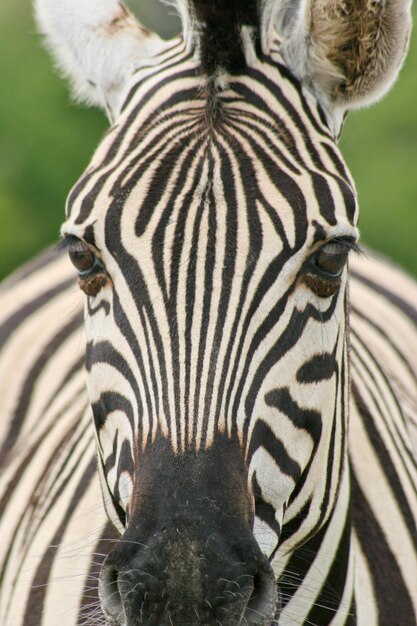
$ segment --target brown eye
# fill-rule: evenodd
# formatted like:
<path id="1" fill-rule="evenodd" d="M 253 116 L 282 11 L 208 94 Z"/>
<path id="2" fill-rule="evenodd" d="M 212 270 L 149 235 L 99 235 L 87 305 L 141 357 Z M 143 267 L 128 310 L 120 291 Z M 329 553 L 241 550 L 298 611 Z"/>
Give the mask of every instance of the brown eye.
<path id="1" fill-rule="evenodd" d="M 341 283 L 341 277 L 347 262 L 349 251 L 351 249 L 357 250 L 357 247 L 353 239 L 336 239 L 324 245 L 312 256 L 304 267 L 304 271 L 302 275 L 302 281 L 320 297 L 329 297 L 338 291 Z"/>
<path id="2" fill-rule="evenodd" d="M 332 279 L 336 279 L 340 277 L 346 264 L 349 250 L 346 245 L 338 242 L 330 242 L 321 248 L 316 254 L 313 261 L 318 269 L 323 275 L 325 277 Z"/>
<path id="3" fill-rule="evenodd" d="M 82 275 L 88 272 L 94 267 L 96 259 L 94 255 L 84 243 L 80 241 L 78 245 L 80 249 L 74 249 L 69 251 L 69 256 L 73 264 L 79 273 L 81 275 Z"/>
<path id="4" fill-rule="evenodd" d="M 110 278 L 102 262 L 90 249 L 82 240 L 72 235 L 68 235 L 63 240 L 59 247 L 62 250 L 67 250 L 71 261 L 77 270 L 79 275 L 79 287 L 89 296 L 96 296 L 100 290 L 110 282 Z"/>

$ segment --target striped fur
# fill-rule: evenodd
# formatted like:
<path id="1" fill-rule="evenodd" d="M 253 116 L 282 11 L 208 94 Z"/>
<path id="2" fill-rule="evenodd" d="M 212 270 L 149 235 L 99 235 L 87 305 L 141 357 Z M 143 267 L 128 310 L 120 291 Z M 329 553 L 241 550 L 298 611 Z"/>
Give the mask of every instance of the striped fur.
<path id="1" fill-rule="evenodd" d="M 95 448 L 83 373 L 82 304 L 69 262 L 48 253 L 4 284 L 2 295 L 0 368 L 2 385 L 10 391 L 1 395 L 1 443 L 7 442 L 7 454 L 2 454 L 0 515 L 2 574 L 0 623 L 7 625 L 44 626 L 94 624 L 97 613 L 97 580 L 100 563 L 118 535 L 109 527 L 101 505 L 100 487 L 95 469 Z M 301 597 L 282 624 L 331 623 L 333 612 L 344 596 L 346 612 L 357 612 L 356 624 L 367 626 L 374 624 L 413 626 L 417 612 L 416 575 L 416 474 L 417 426 L 416 419 L 417 289 L 415 283 L 396 268 L 371 256 L 351 260 L 351 352 L 353 393 L 351 397 L 350 455 L 353 471 L 353 543 L 355 550 L 354 596 L 349 589 L 316 588 L 317 568 L 310 568 L 308 584 L 299 587 Z M 307 550 L 283 577 L 291 595 L 297 590 L 311 559 Z M 328 608 L 325 619 L 321 612 L 316 614 L 324 606 Z M 395 563 L 390 571 L 385 563 Z M 332 553 L 327 568 L 334 562 Z"/>
<path id="2" fill-rule="evenodd" d="M 85 293 L 83 334 L 80 296 L 65 260 L 50 253 L 4 285 L 2 307 L 0 369 L 6 392 L 1 394 L 2 489 L 0 515 L 2 574 L 0 621 L 7 626 L 98 623 L 125 626 L 155 622 L 154 612 L 161 611 L 158 625 L 233 624 L 391 625 L 412 626 L 417 617 L 416 482 L 416 285 L 381 260 L 352 258 L 351 301 L 344 258 L 356 244 L 358 211 L 354 187 L 334 140 L 338 123 L 330 107 L 321 108 L 310 83 L 299 83 L 278 39 L 266 50 L 256 23 L 255 3 L 241 0 L 218 23 L 218 3 L 194 2 L 189 15 L 193 36 L 147 48 L 150 58 L 135 65 L 136 44 L 126 48 L 127 73 L 103 91 L 111 118 L 117 118 L 69 196 L 62 244 L 78 260 L 87 254 L 87 270 L 80 269 L 79 284 Z M 126 13 L 106 0 L 102 15 L 113 17 L 94 45 L 133 31 L 136 42 L 143 36 Z M 42 23 L 52 20 L 54 46 L 65 11 L 39 0 Z M 95 37 L 89 9 L 80 10 L 83 37 Z M 97 598 L 98 570 L 107 554 L 100 581 L 102 609 Z M 226 50 L 226 42 L 231 22 L 238 37 Z M 163 592 L 161 599 L 147 577 L 157 581 Z M 331 269 L 341 257 L 340 273 Z"/>

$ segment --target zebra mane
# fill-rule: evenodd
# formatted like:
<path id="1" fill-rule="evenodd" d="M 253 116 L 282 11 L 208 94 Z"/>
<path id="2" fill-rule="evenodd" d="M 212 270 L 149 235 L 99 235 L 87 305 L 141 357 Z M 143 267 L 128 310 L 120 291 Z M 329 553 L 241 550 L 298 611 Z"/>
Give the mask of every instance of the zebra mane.
<path id="1" fill-rule="evenodd" d="M 181 17 L 185 36 L 198 50 L 203 71 L 209 76 L 213 76 L 216 72 L 224 70 L 232 74 L 239 74 L 244 68 L 246 64 L 242 31 L 244 27 L 250 31 L 252 40 L 259 41 L 260 21 L 260 0 L 206 0 L 176 0 L 174 3 Z"/>

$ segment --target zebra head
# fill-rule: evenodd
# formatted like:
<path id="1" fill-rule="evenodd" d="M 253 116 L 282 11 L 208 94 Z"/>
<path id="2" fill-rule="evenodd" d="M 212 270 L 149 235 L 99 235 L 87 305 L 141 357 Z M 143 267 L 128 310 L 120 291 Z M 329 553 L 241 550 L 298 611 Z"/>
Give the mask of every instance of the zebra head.
<path id="1" fill-rule="evenodd" d="M 85 295 L 88 387 L 97 438 L 98 460 L 106 511 L 122 537 L 102 568 L 100 593 L 104 612 L 111 624 L 271 624 L 292 597 L 277 590 L 276 582 L 299 547 L 331 526 L 333 516 L 346 517 L 349 490 L 346 457 L 348 391 L 347 258 L 356 245 L 358 212 L 354 187 L 335 142 L 347 110 L 371 103 L 385 93 L 395 78 L 404 57 L 409 31 L 409 2 L 308 0 L 178 1 L 184 35 L 168 42 L 144 29 L 117 0 L 37 0 L 38 20 L 79 96 L 106 109 L 112 124 L 86 171 L 70 195 L 62 234 Z M 333 527 L 329 545 L 341 539 Z"/>

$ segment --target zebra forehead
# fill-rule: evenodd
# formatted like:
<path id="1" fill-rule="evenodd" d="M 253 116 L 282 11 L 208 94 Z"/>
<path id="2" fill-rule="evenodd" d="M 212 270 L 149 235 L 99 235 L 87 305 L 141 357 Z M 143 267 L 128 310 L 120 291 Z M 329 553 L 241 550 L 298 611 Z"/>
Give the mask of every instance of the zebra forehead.
<path id="1" fill-rule="evenodd" d="M 270 204 L 271 210 L 282 218 L 288 215 L 295 229 L 297 212 L 302 214 L 310 223 L 317 222 L 334 227 L 338 221 L 355 224 L 357 215 L 356 196 L 353 183 L 316 102 L 300 85 L 284 67 L 266 58 L 258 59 L 239 76 L 228 75 L 212 89 L 207 89 L 207 80 L 201 76 L 201 64 L 184 51 L 173 49 L 175 68 L 171 68 L 172 56 L 156 69 L 143 68 L 136 73 L 120 119 L 105 137 L 95 154 L 89 167 L 68 198 L 67 213 L 74 224 L 87 226 L 103 217 L 103 211 L 116 202 L 119 210 L 129 204 L 137 214 L 136 234 L 141 234 L 154 211 L 158 211 L 172 192 L 186 205 L 212 190 L 216 201 L 230 190 L 225 187 L 236 182 L 244 199 Z M 190 180 L 194 181 L 193 195 L 184 193 Z M 240 199 L 235 193 L 233 202 L 237 204 Z M 228 193 L 228 205 L 233 195 Z"/>

